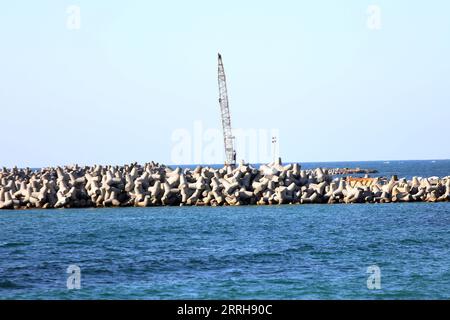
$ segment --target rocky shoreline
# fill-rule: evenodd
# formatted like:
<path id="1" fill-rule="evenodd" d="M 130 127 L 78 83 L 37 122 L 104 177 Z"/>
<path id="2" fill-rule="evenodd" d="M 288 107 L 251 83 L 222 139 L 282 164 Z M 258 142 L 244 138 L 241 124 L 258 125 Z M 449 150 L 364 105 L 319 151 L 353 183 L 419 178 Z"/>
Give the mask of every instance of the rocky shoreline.
<path id="1" fill-rule="evenodd" d="M 30 169 L 4 168 L 0 171 L 0 209 L 114 207 L 135 206 L 139 207 L 156 206 L 194 205 L 200 206 L 293 204 L 318 203 L 377 203 L 422 201 L 427 202 L 450 201 L 450 176 L 425 178 L 417 177 L 408 180 L 395 177 L 385 178 L 370 178 L 336 177 L 337 174 L 350 173 L 342 169 L 326 169 L 302 170 L 298 163 L 282 165 L 280 158 L 277 162 L 255 168 L 250 165 L 242 163 L 236 167 L 228 166 L 218 169 L 207 167 L 198 167 L 194 169 L 172 168 L 153 162 L 142 165 L 136 163 L 122 166 L 71 166 L 46 168 L 36 171 Z"/>

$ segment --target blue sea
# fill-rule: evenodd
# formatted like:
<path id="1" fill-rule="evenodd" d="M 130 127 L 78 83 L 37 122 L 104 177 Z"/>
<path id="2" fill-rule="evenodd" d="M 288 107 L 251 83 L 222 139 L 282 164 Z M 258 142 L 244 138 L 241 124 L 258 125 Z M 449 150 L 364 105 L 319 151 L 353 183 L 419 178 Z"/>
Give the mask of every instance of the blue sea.
<path id="1" fill-rule="evenodd" d="M 250 206 L 234 207 L 168 207 L 0 211 L 0 299 L 450 299 L 450 203 L 396 203 L 386 204 Z M 408 161 L 303 164 L 303 168 L 314 167 L 358 167 L 379 169 L 378 175 L 419 176 L 450 176 L 450 160 Z M 67 268 L 71 265 L 79 266 L 81 289 L 67 289 Z M 372 275 L 367 269 L 375 265 L 380 272 L 380 287 L 369 289 L 367 281 Z"/>

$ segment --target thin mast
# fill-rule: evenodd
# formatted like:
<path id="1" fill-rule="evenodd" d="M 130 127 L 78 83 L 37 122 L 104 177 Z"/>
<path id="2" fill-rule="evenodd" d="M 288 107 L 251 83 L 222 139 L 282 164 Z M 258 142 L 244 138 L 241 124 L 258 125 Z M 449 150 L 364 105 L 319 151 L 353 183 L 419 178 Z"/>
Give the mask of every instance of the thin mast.
<path id="1" fill-rule="evenodd" d="M 236 161 L 235 157 L 236 157 L 234 148 L 233 143 L 234 138 L 232 134 L 230 113 L 226 82 L 226 78 L 225 74 L 221 55 L 219 52 L 218 57 L 218 73 L 219 95 L 219 102 L 221 110 L 222 128 L 223 126 L 224 143 L 226 162 L 226 164 L 230 164 L 234 165 Z"/>

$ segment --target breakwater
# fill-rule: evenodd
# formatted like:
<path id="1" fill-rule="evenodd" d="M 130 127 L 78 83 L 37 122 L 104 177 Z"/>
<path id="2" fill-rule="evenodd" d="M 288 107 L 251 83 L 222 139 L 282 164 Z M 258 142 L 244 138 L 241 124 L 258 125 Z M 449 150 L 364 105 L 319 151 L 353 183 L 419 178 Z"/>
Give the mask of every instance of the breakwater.
<path id="1" fill-rule="evenodd" d="M 450 177 L 414 177 L 409 180 L 395 177 L 359 178 L 333 176 L 340 170 L 322 168 L 303 170 L 298 163 L 282 165 L 280 158 L 277 162 L 255 168 L 250 165 L 242 163 L 238 167 L 226 166 L 220 169 L 199 166 L 194 169 L 172 168 L 153 162 L 142 165 L 136 163 L 122 166 L 70 166 L 41 169 L 37 171 L 16 168 L 10 169 L 3 168 L 0 172 L 0 209 L 57 208 L 128 206 L 195 205 L 256 205 L 322 203 L 375 203 L 425 201 L 429 202 L 450 201 Z"/>
<path id="2" fill-rule="evenodd" d="M 358 174 L 363 174 L 378 173 L 378 171 L 374 169 L 370 169 L 352 168 L 327 168 L 327 173 L 330 175 L 339 175 Z"/>

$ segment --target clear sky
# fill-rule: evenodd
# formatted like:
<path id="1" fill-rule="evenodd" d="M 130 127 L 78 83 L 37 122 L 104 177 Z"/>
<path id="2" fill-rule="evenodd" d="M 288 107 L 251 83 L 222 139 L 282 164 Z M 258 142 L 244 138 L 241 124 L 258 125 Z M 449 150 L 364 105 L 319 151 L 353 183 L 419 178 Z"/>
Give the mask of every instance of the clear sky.
<path id="1" fill-rule="evenodd" d="M 277 132 L 280 153 L 284 161 L 382 160 L 409 159 L 450 159 L 449 125 L 450 112 L 450 2 L 446 0 L 367 0 L 261 1 L 214 0 L 166 1 L 17 0 L 2 2 L 0 13 L 0 120 L 2 131 L 0 165 L 35 167 L 76 163 L 85 164 L 119 164 L 154 160 L 169 164 L 176 162 L 220 162 L 222 155 L 210 158 L 193 154 L 205 151 L 208 133 L 220 130 L 217 79 L 217 52 L 222 52 L 227 76 L 233 127 L 257 133 L 257 143 L 269 145 L 273 128 Z M 80 8 L 79 30 L 73 23 L 74 12 L 68 8 L 71 4 Z M 182 140 L 194 151 L 175 156 Z M 374 17 L 369 5 L 378 5 L 376 28 L 367 24 Z M 263 156 L 251 157 L 250 161 L 264 161 Z M 238 159 L 246 153 L 238 149 Z M 200 136 L 194 132 L 201 124 Z"/>

